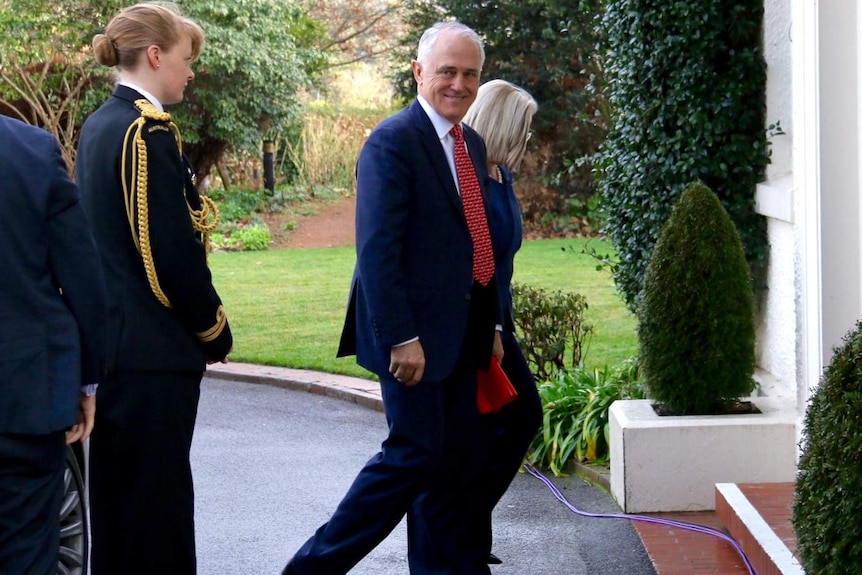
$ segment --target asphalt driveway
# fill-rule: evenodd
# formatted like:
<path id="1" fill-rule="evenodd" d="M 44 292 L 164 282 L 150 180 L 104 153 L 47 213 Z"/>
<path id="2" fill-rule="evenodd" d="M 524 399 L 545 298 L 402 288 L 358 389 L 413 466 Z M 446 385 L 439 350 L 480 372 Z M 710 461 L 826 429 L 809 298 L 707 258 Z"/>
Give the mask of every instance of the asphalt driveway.
<path id="1" fill-rule="evenodd" d="M 326 396 L 269 386 L 208 378 L 204 380 L 192 454 L 196 494 L 196 529 L 198 549 L 199 575 L 278 574 L 291 555 L 332 512 L 361 466 L 377 451 L 386 431 L 383 413 Z M 627 520 L 582 518 L 567 510 L 538 479 L 520 473 L 495 512 L 495 552 L 505 562 L 491 570 L 496 575 L 656 575 L 633 527 Z M 403 523 L 350 573 L 358 575 L 407 575 L 405 530 Z M 588 512 L 616 513 L 620 510 L 606 491 L 573 477 L 553 480 L 573 505 Z"/>

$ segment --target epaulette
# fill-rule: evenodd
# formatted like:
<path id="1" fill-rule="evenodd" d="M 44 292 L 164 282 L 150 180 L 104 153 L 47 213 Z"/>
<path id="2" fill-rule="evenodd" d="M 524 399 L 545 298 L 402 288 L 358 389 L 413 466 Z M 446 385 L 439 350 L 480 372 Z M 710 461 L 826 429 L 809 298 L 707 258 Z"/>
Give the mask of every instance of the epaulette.
<path id="1" fill-rule="evenodd" d="M 169 113 L 160 110 L 148 100 L 144 99 L 137 99 L 134 103 L 141 113 L 141 117 L 164 122 L 170 122 L 171 118 Z"/>
<path id="2" fill-rule="evenodd" d="M 170 114 L 159 109 L 146 99 L 138 99 L 134 103 L 141 114 L 128 128 L 124 139 L 121 171 L 122 185 L 127 216 L 133 240 L 142 260 L 151 290 L 160 303 L 166 307 L 171 308 L 170 301 L 160 286 L 151 249 L 149 231 L 148 186 L 148 162 L 147 145 L 143 135 L 145 128 L 148 134 L 155 130 L 169 130 L 173 132 L 180 156 L 182 156 L 182 139 L 178 128 L 171 120 Z M 202 209 L 194 210 L 188 203 L 183 184 L 181 187 L 194 229 L 202 233 L 204 245 L 208 245 L 208 235 L 218 224 L 218 211 L 213 201 L 205 196 L 201 197 Z"/>

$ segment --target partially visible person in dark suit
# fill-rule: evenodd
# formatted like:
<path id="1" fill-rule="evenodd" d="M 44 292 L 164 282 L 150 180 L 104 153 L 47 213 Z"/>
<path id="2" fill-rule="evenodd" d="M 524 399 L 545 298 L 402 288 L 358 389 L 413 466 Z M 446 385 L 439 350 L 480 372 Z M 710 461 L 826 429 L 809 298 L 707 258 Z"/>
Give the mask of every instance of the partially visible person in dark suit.
<path id="1" fill-rule="evenodd" d="M 483 416 L 489 439 L 488 465 L 483 469 L 480 482 L 484 487 L 480 508 L 486 527 L 476 533 L 491 563 L 499 563 L 500 559 L 491 553 L 492 534 L 491 513 L 517 473 L 525 455 L 542 421 L 542 407 L 533 376 L 515 336 L 512 290 L 511 286 L 515 256 L 522 243 L 522 220 L 520 207 L 513 186 L 513 175 L 520 169 L 530 134 L 530 127 L 538 106 L 532 96 L 522 88 L 500 79 L 490 81 L 480 86 L 477 97 L 463 120 L 479 133 L 486 142 L 488 170 L 490 175 L 489 214 L 495 256 L 498 293 L 504 309 L 502 340 L 504 354 L 501 365 L 518 393 L 517 399 L 497 412 Z"/>
<path id="2" fill-rule="evenodd" d="M 356 354 L 358 363 L 379 376 L 389 431 L 380 451 L 366 464 L 328 522 L 302 546 L 282 572 L 287 575 L 344 575 L 382 540 L 409 511 L 408 526 L 417 518 L 423 522 L 422 536 L 430 538 L 429 547 L 437 550 L 433 562 L 410 563 L 411 574 L 489 574 L 484 556 L 468 545 L 473 514 L 463 513 L 475 495 L 477 474 L 485 458 L 485 444 L 476 402 L 476 369 L 487 368 L 493 351 L 503 350 L 495 325 L 502 321 L 493 274 L 493 255 L 483 197 L 488 176 L 483 140 L 460 122 L 476 95 L 484 58 L 483 42 L 473 30 L 457 22 L 438 23 L 423 33 L 412 67 L 419 94 L 411 106 L 378 124 L 363 147 L 357 163 L 356 265 L 339 355 Z M 417 516 L 410 509 L 421 494 L 423 503 Z"/>
<path id="3" fill-rule="evenodd" d="M 60 537 L 60 512 L 64 489 L 65 444 L 86 439 L 93 428 L 96 385 L 102 382 L 105 338 L 105 289 L 101 266 L 91 231 L 80 201 L 78 189 L 70 178 L 57 139 L 43 130 L 0 115 L 0 258 L 4 268 L 0 278 L 0 572 L 4 575 L 52 575 L 57 572 Z"/>
<path id="4" fill-rule="evenodd" d="M 196 573 L 193 484 L 189 456 L 205 364 L 225 361 L 232 346 L 231 330 L 207 265 L 207 234 L 217 213 L 212 201 L 197 194 L 191 169 L 182 153 L 180 133 L 163 106 L 182 102 L 187 83 L 195 77 L 191 67 L 205 41 L 199 25 L 162 5 L 144 3 L 123 9 L 93 41 L 94 56 L 100 64 L 117 67 L 118 86 L 108 100 L 84 122 L 79 141 L 76 174 L 104 265 L 109 296 L 107 374 L 98 394 L 97 424 L 90 446 L 93 575 L 171 574 L 180 575 Z"/>

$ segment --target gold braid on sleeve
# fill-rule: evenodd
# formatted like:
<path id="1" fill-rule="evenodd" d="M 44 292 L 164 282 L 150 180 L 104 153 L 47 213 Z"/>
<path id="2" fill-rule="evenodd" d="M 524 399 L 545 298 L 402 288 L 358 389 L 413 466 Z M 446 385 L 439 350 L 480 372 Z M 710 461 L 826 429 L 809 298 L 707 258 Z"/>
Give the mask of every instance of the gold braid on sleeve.
<path id="1" fill-rule="evenodd" d="M 170 114 L 161 111 L 146 99 L 137 99 L 134 104 L 142 114 L 129 127 L 124 138 L 121 173 L 123 191 L 127 217 L 135 246 L 141 256 L 151 290 L 160 303 L 166 307 L 172 307 L 170 302 L 159 283 L 150 243 L 148 199 L 148 159 L 146 142 L 143 137 L 143 130 L 149 119 L 158 122 L 162 129 L 173 131 L 178 150 L 182 155 L 182 139 L 178 128 L 171 120 Z M 219 220 L 218 210 L 212 199 L 201 195 L 201 210 L 195 210 L 188 203 L 188 198 L 184 195 L 193 228 L 201 234 L 205 249 L 209 249 L 209 233 L 215 229 Z M 127 161 L 131 165 L 127 169 Z"/>
<path id="2" fill-rule="evenodd" d="M 227 323 L 227 319 L 222 305 L 217 308 L 216 315 L 216 322 L 212 327 L 205 331 L 201 332 L 196 332 L 196 337 L 202 342 L 210 342 L 219 337 L 224 330 Z"/>

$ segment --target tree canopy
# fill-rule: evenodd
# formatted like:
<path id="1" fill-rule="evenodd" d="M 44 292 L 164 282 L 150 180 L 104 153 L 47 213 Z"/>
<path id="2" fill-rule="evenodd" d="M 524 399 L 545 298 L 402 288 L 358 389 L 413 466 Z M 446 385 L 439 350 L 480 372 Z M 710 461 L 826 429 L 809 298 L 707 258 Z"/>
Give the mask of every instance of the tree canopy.
<path id="1" fill-rule="evenodd" d="M 601 69 L 597 55 L 599 39 L 596 32 L 602 5 L 601 0 L 564 0 L 557 2 L 534 0 L 511 2 L 480 0 L 439 0 L 432 3 L 421 0 L 408 0 L 406 17 L 410 32 L 396 55 L 399 59 L 398 91 L 405 99 L 415 96 L 415 87 L 409 67 L 422 32 L 436 21 L 456 19 L 477 31 L 485 41 L 486 61 L 482 74 L 483 81 L 499 78 L 518 84 L 530 92 L 540 106 L 533 122 L 534 137 L 530 148 L 540 151 L 541 163 L 538 169 L 546 182 L 554 184 L 562 196 L 592 194 L 592 180 L 589 166 L 578 166 L 575 161 L 594 154 L 605 133 L 602 98 L 591 86 L 600 85 Z"/>
<path id="2" fill-rule="evenodd" d="M 206 35 L 206 44 L 194 69 L 197 76 L 186 91 L 186 101 L 171 110 L 183 134 L 186 150 L 200 173 L 207 173 L 230 146 L 256 151 L 268 133 L 279 133 L 298 120 L 301 112 L 296 92 L 315 81 L 317 74 L 327 65 L 322 49 L 328 36 L 323 26 L 309 19 L 299 2 L 287 0 L 185 0 L 176 3 L 180 11 L 200 24 Z M 115 0 L 20 0 L 0 0 L 0 27 L 6 40 L 0 50 L 0 112 L 13 115 L 16 103 L 26 121 L 52 129 L 32 108 L 52 108 L 65 99 L 76 129 L 84 116 L 95 109 L 109 94 L 113 81 L 113 71 L 94 64 L 89 42 L 126 3 Z M 56 133 L 68 151 L 74 149 L 76 133 Z M 32 81 L 46 71 L 54 80 L 39 84 Z M 63 80 L 54 72 L 65 69 L 68 80 Z"/>

